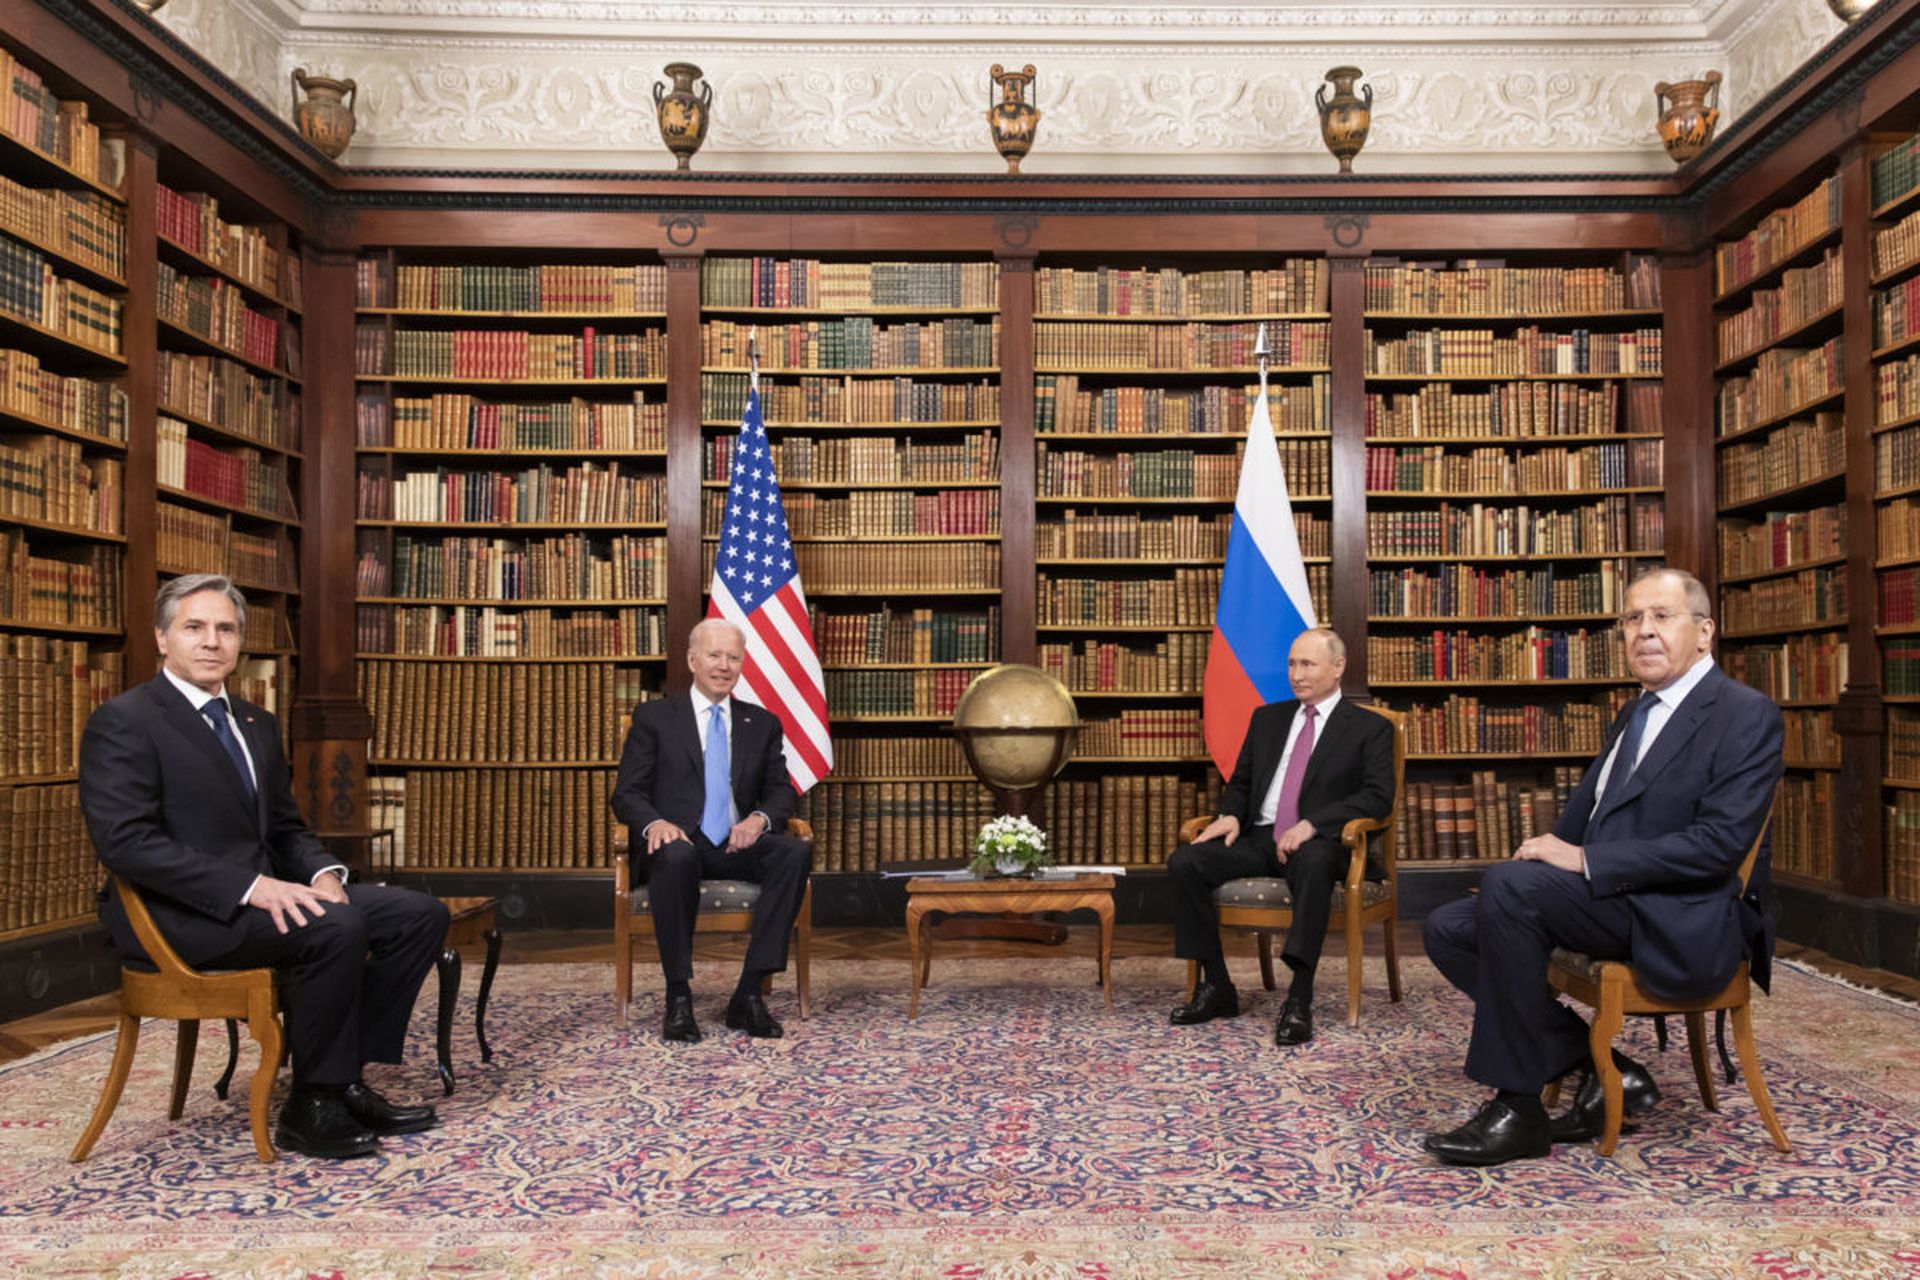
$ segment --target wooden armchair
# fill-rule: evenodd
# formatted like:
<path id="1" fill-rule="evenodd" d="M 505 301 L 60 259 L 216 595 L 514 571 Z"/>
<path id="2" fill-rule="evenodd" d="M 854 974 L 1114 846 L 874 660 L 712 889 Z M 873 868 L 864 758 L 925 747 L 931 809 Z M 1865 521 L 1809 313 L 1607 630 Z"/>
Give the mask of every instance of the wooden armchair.
<path id="1" fill-rule="evenodd" d="M 168 1115 L 171 1120 L 181 1117 L 195 1057 L 201 1018 L 244 1019 L 262 1052 L 250 1089 L 250 1125 L 259 1161 L 272 1163 L 276 1156 L 268 1128 L 268 1102 L 284 1048 L 273 968 L 201 972 L 187 966 L 157 928 L 136 886 L 116 875 L 117 889 L 135 935 L 156 968 L 151 970 L 123 965 L 118 1037 L 111 1066 L 90 1122 L 70 1155 L 73 1162 L 84 1162 L 114 1111 L 130 1073 L 143 1017 L 178 1019 L 174 1079 Z"/>
<path id="2" fill-rule="evenodd" d="M 622 1025 L 627 1021 L 631 999 L 635 938 L 652 939 L 654 928 L 646 885 L 632 886 L 628 857 L 629 833 L 625 824 L 617 824 L 614 837 L 614 951 L 617 1016 Z M 736 880 L 706 880 L 702 881 L 695 933 L 745 933 L 749 932 L 761 886 L 752 882 Z M 804 1019 L 810 1013 L 811 879 L 803 890 L 793 930 L 792 949 L 800 1014 Z M 788 821 L 788 833 L 810 842 L 814 836 L 810 824 L 796 818 Z"/>
<path id="3" fill-rule="evenodd" d="M 1354 819 L 1343 826 L 1342 841 L 1350 854 L 1345 879 L 1334 886 L 1329 927 L 1344 929 L 1347 949 L 1348 1026 L 1358 1026 L 1361 994 L 1364 928 L 1382 923 L 1390 999 L 1398 1003 L 1402 998 L 1395 929 L 1397 914 L 1397 867 L 1394 856 L 1395 827 L 1399 819 L 1407 746 L 1405 714 L 1366 704 L 1363 709 L 1388 719 L 1394 732 L 1394 803 L 1385 819 Z M 1213 894 L 1221 929 L 1252 930 L 1257 941 L 1263 986 L 1269 991 L 1275 988 L 1271 937 L 1292 924 L 1291 890 L 1285 879 L 1261 877 L 1234 880 L 1220 886 Z M 1366 878 L 1369 843 L 1377 837 L 1384 880 Z M 1191 843 L 1212 819 L 1203 816 L 1188 820 L 1180 830 L 1181 843 Z M 1189 999 L 1198 977 L 1198 964 L 1188 963 Z"/>
<path id="4" fill-rule="evenodd" d="M 1552 988 L 1596 1010 L 1590 1026 L 1590 1048 L 1605 1100 L 1605 1127 L 1597 1143 L 1601 1155 L 1613 1155 L 1623 1123 L 1623 1087 L 1621 1073 L 1613 1061 L 1611 1047 L 1627 1015 L 1684 1015 L 1693 1067 L 1702 1102 L 1709 1111 L 1718 1111 L 1704 1017 L 1708 1011 L 1726 1011 L 1733 1022 L 1737 1051 L 1755 1107 L 1774 1145 L 1781 1153 L 1791 1153 L 1791 1146 L 1774 1112 L 1758 1058 L 1751 1017 L 1752 991 L 1747 961 L 1741 962 L 1733 978 L 1721 992 L 1701 999 L 1670 999 L 1653 995 L 1641 987 L 1630 962 L 1602 961 L 1563 948 L 1553 951 L 1547 975 Z M 1739 868 L 1740 893 L 1744 891 L 1772 817 L 1768 817 Z M 1558 1101 L 1558 1081 L 1547 1089 L 1545 1101 L 1550 1108 Z"/>

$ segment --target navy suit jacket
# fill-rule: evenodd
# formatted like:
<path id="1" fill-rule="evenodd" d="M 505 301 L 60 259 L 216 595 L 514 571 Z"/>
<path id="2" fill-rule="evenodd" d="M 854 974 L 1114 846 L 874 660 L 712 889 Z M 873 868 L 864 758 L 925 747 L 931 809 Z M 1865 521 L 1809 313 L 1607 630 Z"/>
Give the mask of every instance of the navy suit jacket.
<path id="1" fill-rule="evenodd" d="M 629 830 L 630 850 L 644 849 L 644 829 L 655 820 L 664 818 L 691 835 L 698 829 L 705 802 L 705 764 L 690 690 L 636 706 L 625 743 L 610 807 Z M 797 806 L 797 795 L 789 781 L 781 723 L 773 713 L 736 695 L 732 697 L 729 730 L 732 796 L 742 817 L 758 810 L 767 816 L 770 833 L 781 834 Z M 648 859 L 634 858 L 639 875 L 644 879 Z"/>
<path id="2" fill-rule="evenodd" d="M 298 811 L 275 717 L 259 707 L 232 696 L 228 703 L 254 763 L 258 794 L 249 802 L 241 777 L 207 721 L 163 674 L 102 704 L 88 720 L 81 746 L 79 780 L 81 806 L 96 853 L 106 868 L 139 886 L 160 929 L 188 965 L 196 965 L 235 949 L 245 938 L 242 897 L 262 874 L 304 884 L 339 859 L 329 856 Z M 111 881 L 100 898 L 100 917 L 123 956 L 143 957 Z"/>
<path id="3" fill-rule="evenodd" d="M 1302 818 L 1313 823 L 1317 836 L 1339 843 L 1346 822 L 1355 818 L 1384 818 L 1394 802 L 1393 733 L 1391 723 L 1343 696 L 1320 729 L 1301 785 L 1300 810 Z M 1292 700 L 1263 706 L 1254 712 L 1235 767 L 1222 793 L 1218 813 L 1239 820 L 1243 836 L 1257 823 L 1259 810 L 1276 774 L 1299 701 Z"/>
<path id="4" fill-rule="evenodd" d="M 1765 884 L 1765 868 L 1756 864 L 1751 893 L 1741 896 L 1736 873 L 1766 818 L 1783 768 L 1784 717 L 1771 699 L 1714 668 L 1691 691 L 1644 754 L 1623 795 L 1594 813 L 1597 775 L 1634 706 L 1630 702 L 1612 726 L 1602 752 L 1584 776 L 1554 830 L 1560 838 L 1584 848 L 1589 878 L 1596 896 L 1624 895 L 1631 913 L 1630 958 L 1644 986 L 1657 994 L 1678 997 L 1708 996 L 1725 986 L 1743 958 L 1764 990 L 1770 975 L 1773 928 L 1762 910 L 1757 886 Z M 1602 839 L 1586 841 L 1587 830 L 1614 812 Z"/>

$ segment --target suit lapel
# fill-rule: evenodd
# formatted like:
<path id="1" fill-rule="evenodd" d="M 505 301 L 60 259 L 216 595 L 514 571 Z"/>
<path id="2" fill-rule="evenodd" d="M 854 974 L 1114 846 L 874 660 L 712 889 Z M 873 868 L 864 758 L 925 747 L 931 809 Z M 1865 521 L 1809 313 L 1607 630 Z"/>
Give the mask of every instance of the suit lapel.
<path id="1" fill-rule="evenodd" d="M 680 710 L 669 716 L 668 732 L 688 756 L 696 776 L 701 778 L 704 786 L 705 764 L 697 716 L 705 711 L 696 712 L 693 693 L 691 689 L 675 698 Z"/>
<path id="2" fill-rule="evenodd" d="M 211 726 L 180 691 L 162 674 L 154 678 L 149 687 L 164 716 L 200 755 L 207 768 L 223 779 L 238 805 L 252 814 L 256 827 L 259 822 L 258 803 L 249 804 L 243 783 L 226 751 L 220 744 Z"/>
<path id="3" fill-rule="evenodd" d="M 1630 803 L 1646 791 L 1652 779 L 1659 777 L 1684 749 L 1707 717 L 1718 696 L 1718 670 L 1708 674 L 1669 716 L 1667 721 L 1651 745 L 1646 748 L 1623 790 L 1609 793 L 1589 820 L 1589 827 L 1606 815 Z M 1622 762 L 1616 759 L 1613 766 L 1617 771 Z"/>
<path id="4" fill-rule="evenodd" d="M 762 709 L 743 702 L 736 694 L 731 701 L 732 711 L 729 742 L 730 752 L 730 776 L 732 791 L 736 803 L 744 808 L 745 770 L 752 754 L 743 748 L 745 737 L 759 731 L 758 715 L 762 714 Z"/>
<path id="5" fill-rule="evenodd" d="M 1343 734 L 1349 704 L 1344 695 L 1325 719 L 1325 723 L 1320 726 L 1301 781 L 1302 795 L 1313 784 L 1323 762 L 1331 757 L 1331 744 L 1339 740 Z"/>
<path id="6" fill-rule="evenodd" d="M 229 702 L 252 764 L 255 789 L 256 820 L 264 827 L 267 780 L 264 770 L 264 763 L 269 753 L 264 721 L 253 705 L 230 697 Z"/>
<path id="7" fill-rule="evenodd" d="M 1285 750 L 1288 735 L 1295 715 L 1300 707 L 1296 700 L 1282 705 L 1285 709 L 1278 718 L 1271 743 L 1259 743 L 1262 759 L 1249 797 L 1256 815 L 1271 787 Z"/>

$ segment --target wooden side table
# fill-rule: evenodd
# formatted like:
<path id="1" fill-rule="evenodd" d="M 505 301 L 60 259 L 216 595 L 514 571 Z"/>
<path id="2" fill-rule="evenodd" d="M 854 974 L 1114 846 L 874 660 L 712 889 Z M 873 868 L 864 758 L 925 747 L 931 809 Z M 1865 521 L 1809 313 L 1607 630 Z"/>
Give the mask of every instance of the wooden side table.
<path id="1" fill-rule="evenodd" d="M 1108 874 L 1087 874 L 1068 879 L 1035 879 L 1013 878 L 962 880 L 916 877 L 908 880 L 905 924 L 909 937 L 912 972 L 909 1018 L 916 1018 L 920 991 L 930 975 L 932 914 L 979 913 L 1030 915 L 1051 911 L 1094 910 L 1099 920 L 1098 976 L 1108 1007 L 1112 1006 L 1110 971 L 1114 916 L 1113 896 L 1114 878 Z"/>

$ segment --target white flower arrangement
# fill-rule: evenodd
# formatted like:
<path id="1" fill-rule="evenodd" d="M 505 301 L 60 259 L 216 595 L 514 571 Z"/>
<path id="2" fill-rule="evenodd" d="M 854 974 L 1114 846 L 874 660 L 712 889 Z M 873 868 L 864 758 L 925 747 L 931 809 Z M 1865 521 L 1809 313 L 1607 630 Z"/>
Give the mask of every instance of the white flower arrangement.
<path id="1" fill-rule="evenodd" d="M 977 838 L 970 870 L 980 876 L 998 875 L 1003 876 L 1029 875 L 1039 868 L 1051 865 L 1046 834 L 1027 818 L 1003 815 L 986 824 Z"/>

